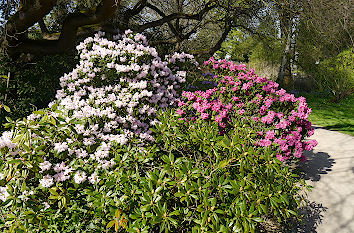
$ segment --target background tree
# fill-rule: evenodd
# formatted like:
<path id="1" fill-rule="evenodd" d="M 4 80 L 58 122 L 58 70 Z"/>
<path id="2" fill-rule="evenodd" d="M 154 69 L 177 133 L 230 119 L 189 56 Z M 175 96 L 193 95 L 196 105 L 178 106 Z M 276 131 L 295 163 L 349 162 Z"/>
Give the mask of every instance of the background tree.
<path id="1" fill-rule="evenodd" d="M 1 0 L 2 5 L 10 1 L 12 2 L 3 12 L 3 27 L 1 40 L 3 49 L 5 47 L 10 55 L 17 55 L 21 53 L 26 53 L 38 55 L 63 53 L 73 48 L 78 35 L 93 32 L 87 29 L 101 29 L 106 31 L 117 32 L 130 28 L 137 32 L 142 32 L 148 35 L 152 45 L 171 45 L 174 50 L 189 50 L 197 54 L 212 54 L 219 49 L 232 27 L 240 27 L 250 29 L 254 27 L 253 22 L 259 16 L 258 12 L 262 9 L 264 4 L 254 0 L 240 0 L 236 1 L 228 0 L 170 0 L 161 2 L 156 0 L 132 0 L 128 1 L 112 0 L 89 1 L 59 0 Z M 33 38 L 33 31 L 37 31 L 37 38 Z"/>
<path id="2" fill-rule="evenodd" d="M 348 0 L 334 1 L 323 0 L 313 1 L 303 0 L 301 4 L 303 6 L 300 17 L 300 21 L 297 32 L 296 39 L 296 63 L 303 72 L 315 80 L 318 89 L 326 92 L 330 91 L 334 97 L 333 101 L 337 101 L 354 92 L 354 67 L 353 63 L 354 59 L 354 43 L 353 39 L 354 31 L 354 23 L 353 6 L 352 1 Z"/>

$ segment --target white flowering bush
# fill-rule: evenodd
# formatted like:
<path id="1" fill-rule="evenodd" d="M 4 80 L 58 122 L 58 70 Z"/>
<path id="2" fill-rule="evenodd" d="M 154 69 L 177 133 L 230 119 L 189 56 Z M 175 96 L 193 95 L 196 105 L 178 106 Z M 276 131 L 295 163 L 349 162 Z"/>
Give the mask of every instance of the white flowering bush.
<path id="1" fill-rule="evenodd" d="M 11 129 L 4 133 L 0 139 L 0 202 L 1 208 L 0 229 L 4 232 L 14 232 L 32 232 L 45 230 L 47 232 L 64 232 L 85 231 L 99 232 L 106 227 L 110 214 L 120 219 L 119 226 L 125 226 L 126 222 L 117 216 L 122 213 L 113 207 L 118 203 L 116 198 L 109 199 L 111 203 L 101 205 L 99 209 L 90 198 L 105 193 L 101 189 L 109 186 L 106 181 L 110 180 L 120 166 L 118 157 L 136 153 L 143 153 L 147 144 L 155 141 L 150 128 L 157 123 L 156 110 L 173 106 L 176 102 L 177 92 L 186 79 L 186 72 L 180 69 L 181 65 L 187 66 L 196 63 L 191 55 L 177 53 L 162 60 L 154 48 L 148 46 L 146 39 L 143 35 L 127 31 L 122 35 L 116 36 L 113 41 L 103 38 L 104 34 L 100 33 L 83 41 L 77 48 L 81 61 L 72 72 L 63 76 L 60 80 L 62 89 L 57 92 L 56 100 L 50 103 L 48 108 L 33 113 L 25 119 L 6 124 Z M 105 195 L 96 199 L 104 199 Z"/>

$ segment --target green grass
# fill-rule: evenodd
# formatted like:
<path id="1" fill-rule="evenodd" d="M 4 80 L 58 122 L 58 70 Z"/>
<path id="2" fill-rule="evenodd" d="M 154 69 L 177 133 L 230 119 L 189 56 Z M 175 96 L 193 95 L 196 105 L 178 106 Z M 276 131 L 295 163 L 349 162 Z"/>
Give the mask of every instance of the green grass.
<path id="1" fill-rule="evenodd" d="M 354 136 L 354 94 L 349 96 L 337 103 L 330 102 L 331 97 L 320 94 L 305 94 L 304 97 L 306 97 L 308 105 L 312 108 L 312 114 L 310 115 L 310 119 L 313 124 L 321 126 L 327 129 L 337 131 Z"/>

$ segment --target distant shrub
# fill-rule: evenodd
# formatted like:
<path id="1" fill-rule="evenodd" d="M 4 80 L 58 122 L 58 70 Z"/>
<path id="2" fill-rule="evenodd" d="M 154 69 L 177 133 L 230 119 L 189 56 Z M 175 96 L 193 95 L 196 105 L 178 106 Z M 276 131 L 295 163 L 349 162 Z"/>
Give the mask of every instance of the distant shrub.
<path id="1" fill-rule="evenodd" d="M 332 100 L 338 101 L 354 92 L 354 87 L 354 48 L 350 48 L 345 50 L 338 54 L 338 55 L 323 59 L 316 58 L 316 60 L 313 59 L 310 54 L 302 54 L 302 58 L 300 61 L 301 68 L 313 79 L 316 85 L 317 90 L 324 93 L 329 93 L 334 99 Z M 311 53 L 314 54 L 318 54 L 315 52 Z"/>
<path id="2" fill-rule="evenodd" d="M 320 87 L 325 90 L 330 90 L 333 95 L 337 101 L 354 92 L 354 48 L 343 51 L 335 57 L 325 60 L 319 63 L 317 68 L 317 72 L 315 76 Z"/>

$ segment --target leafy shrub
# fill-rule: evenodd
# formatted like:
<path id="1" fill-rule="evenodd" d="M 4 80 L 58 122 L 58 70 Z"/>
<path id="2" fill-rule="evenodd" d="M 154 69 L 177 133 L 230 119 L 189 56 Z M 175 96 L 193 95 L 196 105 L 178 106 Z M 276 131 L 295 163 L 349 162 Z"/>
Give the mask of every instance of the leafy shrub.
<path id="1" fill-rule="evenodd" d="M 329 93 L 333 97 L 335 101 L 339 101 L 346 96 L 351 94 L 354 90 L 354 69 L 353 71 L 354 50 L 353 48 L 349 48 L 333 55 L 329 56 L 317 56 L 321 52 L 314 49 L 312 46 L 301 48 L 304 52 L 299 54 L 299 64 L 302 70 L 306 72 L 306 74 L 310 75 L 316 83 L 316 88 L 320 91 L 325 93 Z"/>
<path id="2" fill-rule="evenodd" d="M 175 54 L 162 61 L 155 49 L 148 46 L 144 36 L 127 31 L 117 42 L 102 38 L 102 34 L 87 39 L 78 46 L 81 61 L 74 70 L 60 79 L 62 89 L 57 92 L 56 100 L 49 104 L 49 108 L 34 112 L 25 119 L 7 123 L 10 130 L 2 134 L 0 141 L 0 202 L 1 208 L 0 229 L 4 232 L 113 232 L 241 232 L 254 231 L 264 219 L 284 221 L 297 213 L 297 209 L 302 198 L 299 192 L 305 185 L 303 180 L 298 180 L 290 170 L 276 158 L 290 158 L 291 152 L 300 153 L 297 144 L 306 145 L 302 140 L 311 130 L 307 117 L 310 112 L 303 99 L 296 100 L 282 91 L 277 92 L 275 83 L 267 81 L 245 71 L 245 67 L 210 60 L 218 85 L 213 89 L 194 93 L 185 91 L 183 96 L 195 95 L 188 103 L 176 100 L 178 90 L 188 76 L 185 70 L 195 69 L 195 62 L 189 54 Z M 284 111 L 284 117 L 294 116 L 296 120 L 289 124 L 266 115 L 257 112 L 260 105 L 256 100 L 248 106 L 241 106 L 233 113 L 227 102 L 236 101 L 230 93 L 235 84 L 231 84 L 231 75 L 236 75 L 245 88 L 237 92 L 241 101 L 255 99 L 262 92 L 265 105 L 264 114 L 272 109 Z M 270 146 L 261 146 L 261 140 L 273 140 L 256 133 L 270 129 L 290 147 L 282 153 L 275 142 Z M 199 99 L 196 95 L 218 105 L 220 109 L 206 117 L 195 110 Z M 268 117 L 264 124 L 251 117 Z M 277 96 L 282 104 L 268 100 Z M 183 108 L 168 110 L 178 104 Z M 260 83 L 246 84 L 259 79 Z"/>
<path id="3" fill-rule="evenodd" d="M 333 95 L 337 101 L 352 93 L 354 90 L 354 63 L 353 65 L 354 57 L 354 48 L 343 51 L 335 57 L 328 59 L 319 63 L 315 70 L 318 72 L 315 74 L 316 80 L 320 87 L 325 90 L 330 90 Z"/>
<path id="4" fill-rule="evenodd" d="M 198 119 L 192 122 L 181 121 L 175 110 L 163 114 L 159 119 L 162 124 L 158 125 L 156 131 L 159 135 L 156 140 L 160 148 L 160 155 L 153 170 L 155 175 L 151 175 L 153 180 L 154 187 L 159 193 L 158 198 L 158 205 L 164 206 L 163 213 L 167 213 L 167 217 L 161 219 L 158 223 L 160 230 L 165 230 L 163 223 L 171 226 L 167 231 L 178 232 L 252 232 L 261 229 L 263 220 L 278 221 L 284 223 L 290 218 L 297 215 L 300 203 L 303 197 L 298 193 L 306 186 L 304 180 L 298 180 L 293 172 L 276 158 L 274 150 L 268 147 L 254 147 L 252 136 L 254 130 L 247 126 L 247 120 L 233 122 L 235 127 L 223 135 L 219 134 L 219 126 L 217 122 Z M 156 224 L 155 219 L 162 215 L 157 208 L 146 201 L 142 203 L 149 207 L 135 218 L 142 222 L 145 216 L 149 216 L 144 224 L 152 229 Z M 150 200 L 156 196 L 147 191 L 143 199 Z"/>
<path id="5" fill-rule="evenodd" d="M 25 65 L 18 64 L 10 61 L 5 57 L 0 57 L 0 75 L 9 75 L 8 79 L 4 79 L 0 78 L 0 103 L 10 106 L 11 112 L 0 110 L 0 124 L 1 126 L 6 122 L 5 117 L 9 117 L 15 119 L 26 117 L 34 111 L 48 106 L 48 103 L 54 99 L 56 91 L 60 88 L 59 79 L 63 73 L 72 70 L 77 62 L 73 55 L 57 55 L 53 56 L 45 56 L 40 59 Z M 3 127 L 0 128 L 0 132 L 3 132 Z"/>

